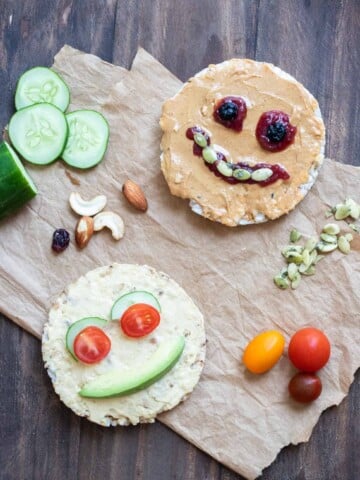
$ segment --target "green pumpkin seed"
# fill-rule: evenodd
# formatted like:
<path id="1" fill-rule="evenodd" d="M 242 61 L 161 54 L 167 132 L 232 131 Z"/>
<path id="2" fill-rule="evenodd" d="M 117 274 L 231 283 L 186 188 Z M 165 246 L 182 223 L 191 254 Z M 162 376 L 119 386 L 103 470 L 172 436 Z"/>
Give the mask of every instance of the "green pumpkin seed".
<path id="1" fill-rule="evenodd" d="M 315 268 L 312 264 L 308 269 L 301 273 L 306 276 L 310 276 L 315 274 Z"/>
<path id="2" fill-rule="evenodd" d="M 290 233 L 290 242 L 294 243 L 298 241 L 301 237 L 302 236 L 296 229 L 292 229 Z"/>
<path id="3" fill-rule="evenodd" d="M 343 204 L 338 204 L 337 206 L 336 204 L 335 219 L 338 220 L 342 220 L 348 217 L 351 211 L 351 207 L 347 205 Z"/>
<path id="4" fill-rule="evenodd" d="M 232 172 L 232 176 L 238 180 L 246 180 L 250 178 L 251 177 L 251 173 L 247 170 L 243 169 L 236 169 Z"/>
<path id="5" fill-rule="evenodd" d="M 277 287 L 281 289 L 287 289 L 289 286 L 289 282 L 287 279 L 280 275 L 276 275 L 273 279 L 274 282 Z"/>
<path id="6" fill-rule="evenodd" d="M 328 218 L 332 216 L 334 212 L 331 210 L 327 210 L 325 213 L 325 217 Z"/>
<path id="7" fill-rule="evenodd" d="M 305 265 L 309 266 L 311 262 L 310 261 L 310 252 L 306 249 L 304 249 L 302 253 L 302 261 Z"/>
<path id="8" fill-rule="evenodd" d="M 296 254 L 294 253 L 301 254 L 303 251 L 303 247 L 299 245 L 289 245 L 283 248 L 285 249 L 282 250 L 282 254 L 285 258 L 292 254 Z"/>
<path id="9" fill-rule="evenodd" d="M 305 244 L 305 249 L 306 249 L 310 252 L 312 252 L 315 248 L 318 242 L 318 239 L 314 237 L 310 237 Z"/>
<path id="10" fill-rule="evenodd" d="M 346 236 L 340 236 L 338 242 L 338 247 L 339 249 L 342 253 L 346 254 L 350 253 L 351 248 L 350 245 L 349 241 L 344 237 Z"/>
<path id="11" fill-rule="evenodd" d="M 347 198 L 345 201 L 345 206 L 346 204 L 349 208 L 350 206 L 350 211 L 349 216 L 355 220 L 359 219 L 360 215 L 360 205 L 350 198 Z"/>
<path id="12" fill-rule="evenodd" d="M 198 133 L 194 134 L 194 137 L 193 137 L 196 144 L 201 147 L 204 148 L 207 146 L 207 141 L 204 135 L 200 133 Z"/>
<path id="13" fill-rule="evenodd" d="M 349 227 L 354 231 L 358 233 L 360 233 L 360 226 L 356 225 L 352 223 L 348 225 L 350 226 Z"/>
<path id="14" fill-rule="evenodd" d="M 217 155 L 215 150 L 211 147 L 205 147 L 202 151 L 202 156 L 205 161 L 210 164 L 213 164 L 217 159 Z"/>
<path id="15" fill-rule="evenodd" d="M 302 255 L 294 252 L 293 254 L 289 255 L 286 259 L 287 263 L 293 263 L 298 264 L 298 265 L 302 263 L 303 259 Z"/>
<path id="16" fill-rule="evenodd" d="M 346 233 L 344 236 L 348 242 L 351 242 L 353 239 L 354 238 L 352 234 L 350 233 Z"/>
<path id="17" fill-rule="evenodd" d="M 233 172 L 232 168 L 231 168 L 227 162 L 221 161 L 216 165 L 217 170 L 223 175 L 227 177 L 231 177 Z"/>
<path id="18" fill-rule="evenodd" d="M 325 255 L 321 255 L 317 254 L 313 262 L 314 264 L 315 265 L 324 258 L 325 258 Z"/>
<path id="19" fill-rule="evenodd" d="M 291 283 L 291 287 L 292 289 L 296 289 L 299 285 L 301 280 L 301 276 L 300 273 L 297 272 L 295 276 L 294 277 L 294 278 Z"/>
<path id="20" fill-rule="evenodd" d="M 336 224 L 331 223 L 325 225 L 322 230 L 325 234 L 334 235 L 335 235 L 339 234 L 340 230 L 340 227 Z"/>
<path id="21" fill-rule="evenodd" d="M 260 168 L 251 173 L 251 179 L 259 182 L 264 181 L 271 177 L 273 175 L 273 171 L 271 169 L 267 168 Z"/>
<path id="22" fill-rule="evenodd" d="M 330 243 L 322 242 L 322 241 L 318 243 L 316 247 L 319 252 L 324 253 L 328 253 L 335 250 L 337 248 L 337 244 L 335 243 Z"/>
<path id="23" fill-rule="evenodd" d="M 298 271 L 298 266 L 294 263 L 290 263 L 288 266 L 287 270 L 288 276 L 290 280 L 294 280 L 296 275 L 297 275 Z"/>
<path id="24" fill-rule="evenodd" d="M 331 235 L 326 233 L 322 233 L 320 236 L 321 240 L 322 240 L 327 243 L 337 243 L 337 237 L 335 235 Z"/>
<path id="25" fill-rule="evenodd" d="M 283 267 L 280 272 L 280 276 L 284 277 L 282 278 L 287 278 L 288 274 L 288 267 Z"/>

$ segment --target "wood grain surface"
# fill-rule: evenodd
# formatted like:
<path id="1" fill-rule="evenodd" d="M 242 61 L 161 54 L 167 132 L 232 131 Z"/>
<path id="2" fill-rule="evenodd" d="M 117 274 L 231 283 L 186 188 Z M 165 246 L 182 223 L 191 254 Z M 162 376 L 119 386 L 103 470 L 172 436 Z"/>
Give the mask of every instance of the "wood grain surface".
<path id="1" fill-rule="evenodd" d="M 215 63 L 234 56 L 273 62 L 300 80 L 318 98 L 327 129 L 326 155 L 341 162 L 360 166 L 359 103 L 360 0 L 330 0 L 105 0 L 0 0 L 0 127 L 4 127 L 13 111 L 13 94 L 18 75 L 32 65 L 52 65 L 54 54 L 66 43 L 120 65 L 129 67 L 139 44 L 146 49 L 183 81 L 210 63 Z M 159 423 L 153 425 L 111 429 L 104 429 L 78 417 L 60 403 L 43 368 L 39 342 L 6 319 L 0 317 L 0 480 L 99 480 L 233 480 L 242 478 L 216 462 Z M 360 478 L 360 376 L 359 371 L 349 394 L 339 407 L 330 409 L 322 415 L 308 443 L 285 448 L 261 478 L 267 480 L 356 480 Z"/>

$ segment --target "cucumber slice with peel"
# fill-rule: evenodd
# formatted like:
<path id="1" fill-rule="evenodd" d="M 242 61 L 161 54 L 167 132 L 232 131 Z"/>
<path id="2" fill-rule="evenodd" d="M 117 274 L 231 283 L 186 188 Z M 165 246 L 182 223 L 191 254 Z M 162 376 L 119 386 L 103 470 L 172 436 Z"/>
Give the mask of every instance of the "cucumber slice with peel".
<path id="1" fill-rule="evenodd" d="M 59 158 L 65 146 L 68 130 L 66 119 L 64 114 L 56 107 L 47 103 L 39 103 L 22 109 L 16 112 L 11 118 L 8 129 L 11 142 L 14 147 L 21 156 L 31 163 L 41 165 L 48 164 Z"/>
<path id="2" fill-rule="evenodd" d="M 66 345 L 67 349 L 74 359 L 78 360 L 75 354 L 73 349 L 74 341 L 77 335 L 83 330 L 87 327 L 91 326 L 95 326 L 101 328 L 103 328 L 108 322 L 108 320 L 103 319 L 99 317 L 86 317 L 73 323 L 68 329 L 66 335 Z"/>
<path id="3" fill-rule="evenodd" d="M 119 320 L 122 316 L 125 311 L 131 306 L 135 304 L 141 303 L 153 306 L 156 309 L 161 313 L 161 308 L 159 303 L 155 296 L 150 293 L 146 291 L 134 291 L 123 295 L 118 299 L 115 302 L 112 308 L 110 316 L 112 320 Z"/>
<path id="4" fill-rule="evenodd" d="M 62 157 L 65 162 L 71 166 L 82 169 L 90 168 L 98 164 L 103 158 L 107 148 L 109 136 L 109 126 L 105 118 L 98 112 L 91 110 L 77 110 L 66 115 L 69 129 L 69 135 Z"/>
<path id="5" fill-rule="evenodd" d="M 2 142 L 0 145 L 0 219 L 12 213 L 23 205 L 37 194 L 37 189 L 35 185 L 22 164 L 16 153 L 7 142 Z"/>
<path id="6" fill-rule="evenodd" d="M 43 67 L 35 67 L 26 71 L 18 80 L 15 96 L 15 107 L 18 110 L 36 103 L 50 103 L 54 105 L 64 112 L 67 108 L 70 102 L 70 93 L 66 84 L 60 76 L 49 68 Z"/>

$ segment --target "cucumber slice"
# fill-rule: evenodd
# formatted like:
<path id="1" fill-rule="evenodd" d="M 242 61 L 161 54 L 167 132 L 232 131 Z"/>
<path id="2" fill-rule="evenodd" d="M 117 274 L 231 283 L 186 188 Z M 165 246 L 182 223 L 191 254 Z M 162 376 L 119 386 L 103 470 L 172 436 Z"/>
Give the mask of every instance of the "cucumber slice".
<path id="1" fill-rule="evenodd" d="M 74 341 L 76 337 L 81 331 L 87 327 L 91 326 L 95 326 L 101 328 L 102 328 L 106 325 L 108 321 L 104 319 L 97 317 L 86 317 L 73 323 L 68 329 L 66 335 L 66 346 L 71 355 L 72 355 L 76 361 L 77 359 L 73 349 Z"/>
<path id="2" fill-rule="evenodd" d="M 66 119 L 64 114 L 56 107 L 47 103 L 39 103 L 22 109 L 16 112 L 11 118 L 8 129 L 11 141 L 15 149 L 27 160 L 32 163 L 40 165 L 49 164 L 60 156 L 65 146 L 68 130 Z"/>
<path id="3" fill-rule="evenodd" d="M 16 153 L 7 142 L 2 142 L 0 145 L 0 219 L 12 213 L 23 205 L 37 194 L 37 188 L 23 166 Z"/>
<path id="4" fill-rule="evenodd" d="M 86 169 L 94 166 L 102 160 L 106 152 L 109 136 L 109 127 L 107 121 L 100 113 L 92 110 L 79 110 L 66 115 L 69 129 L 69 136 L 62 157 L 65 162 L 70 165 L 82 169 Z"/>
<path id="5" fill-rule="evenodd" d="M 155 296 L 150 293 L 146 291 L 136 291 L 125 294 L 115 301 L 110 314 L 112 320 L 119 320 L 123 314 L 130 306 L 138 303 L 142 303 L 147 304 L 152 306 L 160 312 L 161 312 L 161 308 L 159 303 Z"/>
<path id="6" fill-rule="evenodd" d="M 49 68 L 43 67 L 34 67 L 24 73 L 18 80 L 15 96 L 15 107 L 18 110 L 36 103 L 50 103 L 54 105 L 64 112 L 67 108 L 70 102 L 70 93 L 68 87 L 60 76 Z"/>

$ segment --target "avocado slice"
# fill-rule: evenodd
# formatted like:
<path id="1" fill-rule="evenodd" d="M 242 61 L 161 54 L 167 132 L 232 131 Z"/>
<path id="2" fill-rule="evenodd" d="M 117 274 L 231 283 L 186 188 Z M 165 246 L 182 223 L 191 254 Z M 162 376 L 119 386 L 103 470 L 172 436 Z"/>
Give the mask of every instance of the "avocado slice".
<path id="1" fill-rule="evenodd" d="M 183 336 L 174 337 L 168 342 L 162 344 L 149 360 L 140 368 L 132 368 L 126 371 L 119 369 L 113 370 L 99 376 L 85 384 L 78 394 L 83 397 L 98 398 L 127 395 L 146 388 L 153 383 L 165 375 L 176 363 L 179 359 L 184 349 L 185 343 L 185 339 Z"/>

